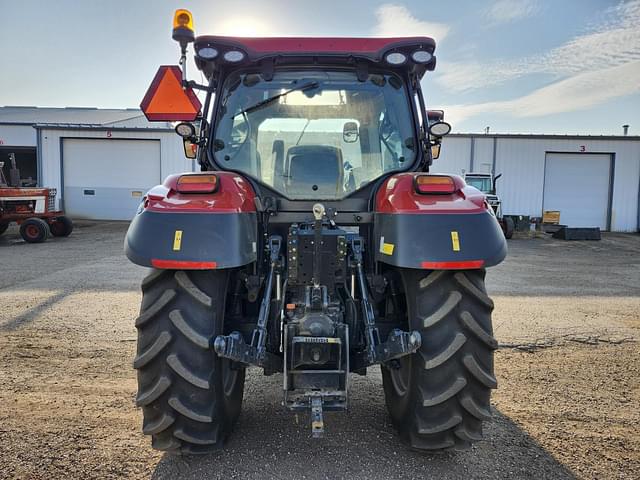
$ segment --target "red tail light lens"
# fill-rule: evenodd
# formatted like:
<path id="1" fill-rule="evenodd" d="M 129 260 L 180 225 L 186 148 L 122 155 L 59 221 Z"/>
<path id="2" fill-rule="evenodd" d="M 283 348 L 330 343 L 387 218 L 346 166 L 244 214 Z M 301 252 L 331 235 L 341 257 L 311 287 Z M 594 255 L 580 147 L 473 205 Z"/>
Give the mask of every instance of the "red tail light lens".
<path id="1" fill-rule="evenodd" d="M 421 267 L 425 269 L 438 270 L 456 270 L 477 269 L 481 269 L 484 265 L 484 260 L 469 260 L 467 261 L 436 262 L 431 262 L 425 261 L 421 263 Z"/>
<path id="2" fill-rule="evenodd" d="M 453 178 L 448 176 L 436 175 L 421 175 L 416 177 L 415 184 L 416 192 L 423 194 L 449 194 L 453 193 L 457 190 Z"/>
<path id="3" fill-rule="evenodd" d="M 176 186 L 176 190 L 181 193 L 214 193 L 218 188 L 218 176 L 211 174 L 198 174 L 194 175 L 184 175 L 178 178 Z"/>

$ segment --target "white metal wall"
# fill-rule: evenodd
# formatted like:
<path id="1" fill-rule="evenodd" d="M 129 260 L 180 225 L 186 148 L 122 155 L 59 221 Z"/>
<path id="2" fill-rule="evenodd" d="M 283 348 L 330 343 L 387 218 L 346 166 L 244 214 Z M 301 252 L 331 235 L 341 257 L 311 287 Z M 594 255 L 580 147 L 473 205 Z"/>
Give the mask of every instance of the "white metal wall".
<path id="1" fill-rule="evenodd" d="M 439 159 L 435 159 L 431 169 L 432 172 L 439 173 L 453 174 L 463 176 L 465 172 L 470 171 L 470 163 L 471 141 L 470 137 L 446 137 L 443 142 Z"/>
<path id="2" fill-rule="evenodd" d="M 181 138 L 173 132 L 162 132 L 150 130 L 128 130 L 124 131 L 89 129 L 45 129 L 41 129 L 41 154 L 42 162 L 41 185 L 58 189 L 58 203 L 63 197 L 61 182 L 61 146 L 63 138 L 110 139 L 155 139 L 160 140 L 160 174 L 163 179 L 170 174 L 191 171 L 193 163 L 190 159 L 185 159 Z M 125 178 L 127 174 L 125 170 L 122 174 Z M 96 143 L 98 149 L 101 142 Z"/>
<path id="3" fill-rule="evenodd" d="M 30 125 L 4 125 L 0 124 L 0 146 L 5 146 L 36 147 L 36 130 Z"/>
<path id="4" fill-rule="evenodd" d="M 502 137 L 498 136 L 496 143 L 496 157 L 495 174 L 502 173 L 503 177 L 497 182 L 497 190 L 503 201 L 503 212 L 508 215 L 527 215 L 538 217 L 542 216 L 545 153 L 550 152 L 560 152 L 573 153 L 582 152 L 615 154 L 611 225 L 611 231 L 638 231 L 638 192 L 640 180 L 640 139 L 599 139 L 595 137 L 571 138 L 566 139 L 558 138 Z M 453 135 L 444 139 L 440 158 L 434 161 L 432 171 L 436 172 L 460 174 L 471 169 L 471 137 Z M 474 170 L 482 172 L 486 162 L 490 164 L 493 157 L 493 136 L 478 135 L 474 142 Z"/>

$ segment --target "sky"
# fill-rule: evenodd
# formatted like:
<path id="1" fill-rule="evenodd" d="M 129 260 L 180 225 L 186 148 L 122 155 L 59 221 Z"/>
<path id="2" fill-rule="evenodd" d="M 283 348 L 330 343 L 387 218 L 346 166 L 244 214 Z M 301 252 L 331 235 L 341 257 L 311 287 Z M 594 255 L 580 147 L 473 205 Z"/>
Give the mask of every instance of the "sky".
<path id="1" fill-rule="evenodd" d="M 629 134 L 640 135 L 640 0 L 461 0 L 455 1 L 411 0 L 400 1 L 332 0 L 313 1 L 295 0 L 220 0 L 175 2 L 166 0 L 0 0 L 0 10 L 3 20 L 0 30 L 0 105 L 65 106 L 112 108 L 137 107 L 160 64 L 178 64 L 178 45 L 171 40 L 173 10 L 187 7 L 194 14 L 196 33 L 247 36 L 430 36 L 436 39 L 437 69 L 426 74 L 422 84 L 429 108 L 442 108 L 455 132 L 482 132 L 488 126 L 493 133 L 621 134 L 623 124 L 630 124 Z M 202 75 L 190 64 L 190 78 L 200 80 Z"/>

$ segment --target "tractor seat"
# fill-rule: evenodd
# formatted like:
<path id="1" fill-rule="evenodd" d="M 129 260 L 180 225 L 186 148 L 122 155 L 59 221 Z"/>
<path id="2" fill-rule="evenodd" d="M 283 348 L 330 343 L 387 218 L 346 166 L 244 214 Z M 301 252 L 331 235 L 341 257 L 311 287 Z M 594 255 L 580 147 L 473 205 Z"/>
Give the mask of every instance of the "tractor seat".
<path id="1" fill-rule="evenodd" d="M 303 145 L 289 148 L 287 152 L 286 163 L 286 170 L 288 174 L 285 181 L 286 193 L 292 196 L 302 196 L 306 198 L 325 197 L 333 198 L 342 196 L 344 189 L 343 183 L 344 169 L 341 149 L 332 146 L 314 145 Z"/>

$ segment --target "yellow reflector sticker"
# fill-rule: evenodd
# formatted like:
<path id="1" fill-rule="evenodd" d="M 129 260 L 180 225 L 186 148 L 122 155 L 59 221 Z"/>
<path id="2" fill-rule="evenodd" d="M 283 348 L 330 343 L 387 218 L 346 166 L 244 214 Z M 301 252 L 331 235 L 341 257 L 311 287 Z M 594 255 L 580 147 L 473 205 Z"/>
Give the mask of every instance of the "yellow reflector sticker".
<path id="1" fill-rule="evenodd" d="M 181 249 L 181 243 L 183 230 L 176 230 L 174 235 L 173 250 L 174 251 L 180 251 Z"/>
<path id="2" fill-rule="evenodd" d="M 386 243 L 384 240 L 384 237 L 381 237 L 380 242 L 380 253 L 390 256 L 394 254 L 393 253 L 395 245 L 390 243 Z"/>
<path id="3" fill-rule="evenodd" d="M 456 251 L 460 251 L 460 249 L 459 236 L 457 231 L 451 231 L 452 250 L 458 252 Z"/>

